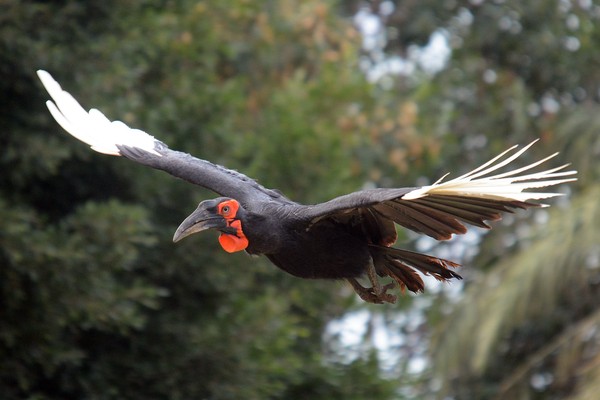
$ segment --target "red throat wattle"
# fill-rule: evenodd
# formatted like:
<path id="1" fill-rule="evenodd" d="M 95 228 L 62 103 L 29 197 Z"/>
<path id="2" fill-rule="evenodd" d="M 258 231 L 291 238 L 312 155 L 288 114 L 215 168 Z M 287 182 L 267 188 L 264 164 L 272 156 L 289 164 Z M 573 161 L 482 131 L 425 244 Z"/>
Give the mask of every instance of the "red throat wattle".
<path id="1" fill-rule="evenodd" d="M 224 250 L 230 253 L 241 251 L 247 248 L 249 243 L 241 228 L 241 221 L 235 220 L 231 222 L 228 225 L 237 229 L 237 233 L 235 235 L 222 233 L 219 237 L 219 242 Z"/>
<path id="2" fill-rule="evenodd" d="M 240 204 L 234 200 L 229 200 L 219 204 L 218 212 L 226 219 L 228 226 L 232 227 L 236 229 L 236 234 L 221 233 L 219 237 L 219 243 L 226 252 L 231 253 L 241 251 L 247 248 L 249 243 L 242 229 L 242 225 L 240 220 L 235 219 Z"/>

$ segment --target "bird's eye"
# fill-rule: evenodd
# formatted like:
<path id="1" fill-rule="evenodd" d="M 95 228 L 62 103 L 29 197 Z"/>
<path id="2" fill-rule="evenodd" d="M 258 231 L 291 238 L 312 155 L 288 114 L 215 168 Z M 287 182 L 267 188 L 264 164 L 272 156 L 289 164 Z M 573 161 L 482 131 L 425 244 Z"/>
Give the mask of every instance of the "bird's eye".
<path id="1" fill-rule="evenodd" d="M 224 206 L 222 209 L 222 213 L 224 214 L 228 214 L 230 211 L 230 207 L 228 206 Z"/>

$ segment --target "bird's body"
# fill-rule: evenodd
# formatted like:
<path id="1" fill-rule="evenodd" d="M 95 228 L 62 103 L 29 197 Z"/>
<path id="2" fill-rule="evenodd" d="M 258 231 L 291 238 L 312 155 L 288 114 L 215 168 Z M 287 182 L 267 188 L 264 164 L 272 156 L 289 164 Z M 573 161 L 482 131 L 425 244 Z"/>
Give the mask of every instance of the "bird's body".
<path id="1" fill-rule="evenodd" d="M 370 257 L 364 238 L 343 225 L 330 222 L 326 222 L 309 231 L 304 230 L 301 225 L 285 233 L 284 240 L 275 251 L 265 254 L 271 262 L 283 270 L 297 277 L 306 278 L 338 279 L 347 278 L 357 278 L 364 274 L 368 265 Z"/>
<path id="2" fill-rule="evenodd" d="M 129 128 L 120 121 L 112 122 L 96 109 L 87 112 L 44 71 L 38 71 L 39 77 L 55 102 L 46 103 L 58 123 L 72 135 L 102 153 L 121 156 L 214 191 L 224 197 L 201 202 L 196 210 L 184 220 L 175 233 L 174 241 L 207 229 L 220 231 L 219 241 L 224 250 L 230 252 L 245 251 L 251 254 L 264 255 L 275 265 L 290 274 L 301 278 L 318 279 L 346 279 L 363 300 L 375 303 L 394 302 L 396 297 L 386 292 L 395 284 L 414 292 L 422 291 L 424 287 L 421 275 L 429 275 L 443 281 L 461 277 L 452 270 L 459 265 L 444 259 L 390 247 L 396 242 L 396 224 L 443 241 L 467 231 L 463 223 L 489 228 L 485 221 L 501 219 L 501 213 L 540 205 L 529 201 L 554 197 L 557 193 L 525 192 L 526 189 L 550 186 L 574 180 L 575 171 L 561 171 L 565 166 L 522 175 L 555 155 L 518 169 L 495 175 L 490 173 L 514 161 L 534 143 L 510 155 L 516 146 L 469 173 L 446 182 L 441 179 L 432 185 L 412 188 L 374 189 L 355 192 L 316 205 L 303 205 L 292 201 L 276 190 L 268 189 L 243 174 L 172 149 L 141 130 Z M 367 276 L 372 286 L 365 289 L 356 279 Z M 394 283 L 381 286 L 378 277 L 391 277 Z"/>
<path id="3" fill-rule="evenodd" d="M 343 222 L 333 219 L 314 222 L 310 212 L 312 206 L 306 206 L 292 201 L 277 191 L 265 188 L 257 182 L 238 172 L 201 160 L 202 166 L 226 173 L 234 183 L 231 189 L 222 187 L 219 193 L 235 196 L 241 207 L 238 217 L 242 220 L 243 231 L 248 240 L 248 245 L 244 250 L 250 254 L 267 256 L 272 263 L 292 275 L 302 278 L 317 278 L 330 279 L 357 278 L 363 276 L 371 258 L 368 243 L 386 245 L 377 241 L 377 237 L 370 238 L 361 226 L 358 216 L 352 216 Z M 189 175 L 190 169 L 179 168 L 180 160 L 198 160 L 189 155 L 168 149 L 163 143 L 157 143 L 154 150 L 164 156 L 159 158 L 150 156 L 145 152 L 119 145 L 120 154 L 137 162 L 151 167 L 164 170 L 183 179 L 192 180 L 197 179 Z M 395 241 L 395 228 L 393 223 L 388 225 L 394 237 L 391 243 Z M 237 191 L 241 184 L 248 186 L 243 194 Z M 378 190 L 363 192 L 376 194 Z"/>

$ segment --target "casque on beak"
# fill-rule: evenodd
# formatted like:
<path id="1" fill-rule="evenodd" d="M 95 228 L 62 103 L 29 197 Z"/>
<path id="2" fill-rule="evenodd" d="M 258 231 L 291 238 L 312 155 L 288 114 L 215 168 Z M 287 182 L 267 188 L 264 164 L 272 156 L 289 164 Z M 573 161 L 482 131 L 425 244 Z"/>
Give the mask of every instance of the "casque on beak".
<path id="1" fill-rule="evenodd" d="M 232 229 L 228 227 L 227 222 L 222 216 L 209 212 L 208 210 L 200 208 L 196 210 L 183 221 L 177 229 L 173 237 L 173 242 L 177 242 L 186 237 L 192 234 L 210 229 L 216 229 L 222 231 L 227 231 Z"/>

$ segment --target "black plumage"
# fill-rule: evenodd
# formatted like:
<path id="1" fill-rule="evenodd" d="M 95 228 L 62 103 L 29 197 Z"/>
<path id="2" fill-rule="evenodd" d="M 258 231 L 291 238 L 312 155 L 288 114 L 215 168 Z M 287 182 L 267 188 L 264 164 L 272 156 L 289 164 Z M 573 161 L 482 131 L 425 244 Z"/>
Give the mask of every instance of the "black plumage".
<path id="1" fill-rule="evenodd" d="M 394 302 L 397 298 L 387 291 L 396 285 L 414 292 L 423 291 L 424 285 L 421 275 L 429 275 L 441 281 L 460 277 L 454 270 L 459 264 L 436 257 L 391 247 L 396 240 L 396 224 L 439 240 L 448 240 L 455 234 L 464 234 L 467 229 L 463 223 L 489 228 L 486 222 L 501 219 L 501 213 L 540 205 L 529 201 L 553 197 L 556 193 L 524 192 L 525 189 L 544 187 L 574 180 L 574 171 L 560 171 L 566 166 L 524 175 L 520 173 L 535 167 L 553 156 L 513 171 L 495 175 L 489 174 L 518 158 L 531 144 L 511 155 L 512 148 L 475 170 L 452 180 L 422 187 L 361 190 L 315 205 L 303 205 L 289 199 L 276 190 L 268 189 L 243 174 L 171 149 L 145 132 L 130 128 L 120 122 L 112 122 L 96 109 L 87 112 L 44 71 L 38 71 L 39 77 L 55 102 L 47 103 L 52 114 L 65 130 L 98 152 L 125 157 L 140 164 L 165 171 L 174 176 L 216 192 L 222 197 L 201 202 L 196 210 L 185 219 L 175 233 L 174 241 L 207 229 L 219 231 L 219 241 L 224 250 L 231 252 L 244 250 L 251 254 L 264 255 L 276 266 L 297 277 L 315 279 L 346 279 L 364 300 L 375 303 Z M 365 276 L 370 281 L 371 287 L 364 287 L 356 280 Z M 379 277 L 392 277 L 392 282 L 382 286 Z"/>

